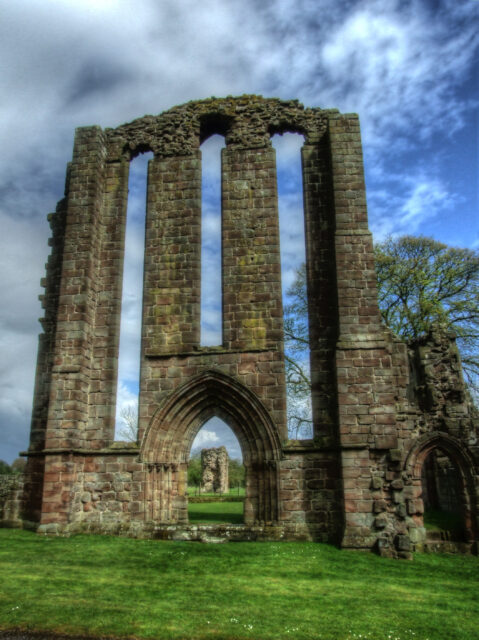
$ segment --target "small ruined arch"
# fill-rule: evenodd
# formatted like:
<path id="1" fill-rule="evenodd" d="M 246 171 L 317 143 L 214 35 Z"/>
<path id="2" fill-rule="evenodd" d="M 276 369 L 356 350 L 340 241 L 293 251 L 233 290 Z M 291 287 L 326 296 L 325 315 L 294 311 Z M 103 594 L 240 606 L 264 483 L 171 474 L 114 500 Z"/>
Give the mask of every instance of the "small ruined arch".
<path id="1" fill-rule="evenodd" d="M 411 477 L 414 489 L 414 495 L 423 502 L 430 490 L 426 484 L 426 467 L 431 461 L 431 456 L 438 455 L 442 456 L 448 460 L 452 476 L 449 480 L 449 488 L 458 504 L 456 505 L 457 513 L 460 517 L 462 530 L 461 534 L 465 540 L 473 540 L 477 534 L 478 523 L 474 516 L 476 512 L 474 484 L 474 461 L 466 446 L 461 442 L 448 434 L 441 432 L 433 432 L 418 439 L 405 460 L 405 471 Z M 422 503 L 421 508 L 415 515 L 418 519 L 420 524 L 423 524 Z"/>
<path id="2" fill-rule="evenodd" d="M 210 111 L 199 116 L 200 131 L 199 140 L 199 145 L 203 144 L 207 139 L 216 134 L 220 135 L 226 138 L 234 122 L 234 118 L 219 111 Z"/>
<path id="3" fill-rule="evenodd" d="M 154 149 L 150 143 L 146 142 L 140 142 L 133 146 L 133 145 L 129 144 L 125 145 L 124 152 L 125 156 L 127 157 L 130 162 L 140 155 L 147 153 L 154 153 Z"/>
<path id="4" fill-rule="evenodd" d="M 229 425 L 239 441 L 246 471 L 246 484 L 244 518 L 246 524 L 270 523 L 278 521 L 278 464 L 281 454 L 281 444 L 271 417 L 257 396 L 234 378 L 217 370 L 208 370 L 192 378 L 171 393 L 154 415 L 143 439 L 140 456 L 150 470 L 148 498 L 150 502 L 145 511 L 153 521 L 187 523 L 187 468 L 189 452 L 194 439 L 201 427 L 211 418 L 217 416 Z M 166 503 L 166 508 L 157 508 Z"/>

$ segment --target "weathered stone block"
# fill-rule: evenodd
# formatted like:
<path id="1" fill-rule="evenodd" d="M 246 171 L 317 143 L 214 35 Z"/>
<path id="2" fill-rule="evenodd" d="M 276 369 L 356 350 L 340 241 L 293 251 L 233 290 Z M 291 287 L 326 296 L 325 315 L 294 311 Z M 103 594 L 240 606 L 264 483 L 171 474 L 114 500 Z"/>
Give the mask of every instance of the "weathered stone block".
<path id="1" fill-rule="evenodd" d="M 386 501 L 381 499 L 382 500 L 375 500 L 373 504 L 373 512 L 375 513 L 379 513 L 383 512 L 387 510 L 387 503 Z"/>

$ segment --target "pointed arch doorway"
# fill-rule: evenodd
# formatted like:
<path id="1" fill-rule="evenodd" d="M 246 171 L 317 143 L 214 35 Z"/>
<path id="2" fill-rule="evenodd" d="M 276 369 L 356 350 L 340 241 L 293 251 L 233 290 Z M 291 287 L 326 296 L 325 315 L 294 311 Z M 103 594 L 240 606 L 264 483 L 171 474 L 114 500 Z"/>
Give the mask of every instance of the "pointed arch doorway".
<path id="1" fill-rule="evenodd" d="M 433 432 L 420 438 L 410 452 L 406 461 L 405 469 L 412 480 L 412 489 L 415 499 L 409 501 L 409 511 L 421 528 L 428 519 L 431 526 L 426 537 L 434 538 L 434 530 L 442 530 L 441 538 L 455 542 L 471 542 L 476 539 L 478 522 L 474 515 L 477 511 L 473 476 L 470 471 L 474 469 L 473 460 L 466 446 L 454 437 L 442 432 Z"/>
<path id="2" fill-rule="evenodd" d="M 187 471 L 189 454 L 194 438 L 202 426 L 215 415 L 228 424 L 238 439 L 242 451 L 246 477 L 245 490 L 244 525 L 271 524 L 278 522 L 279 463 L 281 447 L 277 432 L 269 414 L 257 396 L 238 381 L 220 371 L 209 370 L 193 378 L 175 390 L 157 410 L 144 436 L 140 454 L 148 469 L 145 496 L 145 518 L 159 524 L 188 524 Z"/>

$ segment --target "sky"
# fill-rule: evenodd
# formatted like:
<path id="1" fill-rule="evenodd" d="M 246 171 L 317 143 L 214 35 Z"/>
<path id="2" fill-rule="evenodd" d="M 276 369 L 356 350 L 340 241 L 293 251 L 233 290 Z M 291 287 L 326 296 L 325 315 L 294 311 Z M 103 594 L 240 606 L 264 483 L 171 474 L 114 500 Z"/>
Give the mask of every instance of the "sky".
<path id="1" fill-rule="evenodd" d="M 389 235 L 426 235 L 452 245 L 479 249 L 478 189 L 479 99 L 479 0 L 123 0 L 17 0 L 0 5 L 0 230 L 1 297 L 0 316 L 0 458 L 11 463 L 28 444 L 40 311 L 38 296 L 49 249 L 47 241 L 50 234 L 46 218 L 63 194 L 66 164 L 71 158 L 75 126 L 115 127 L 145 114 L 156 114 L 189 100 L 248 93 L 285 99 L 297 98 L 306 106 L 328 108 L 360 114 L 370 226 L 377 242 Z M 141 226 L 144 214 L 145 157 L 133 162 L 130 182 L 129 227 L 122 323 L 122 361 L 118 396 L 122 405 L 134 401 L 138 334 L 138 278 L 141 274 Z M 301 186 L 297 135 L 273 140 L 277 149 L 284 289 L 291 283 L 303 243 L 300 224 Z M 204 261 L 213 263 L 217 252 L 219 139 L 212 139 L 203 149 L 205 189 L 203 205 Z M 204 287 L 204 341 L 215 341 L 218 302 L 212 302 L 220 272 L 212 266 L 216 277 L 207 278 Z M 203 446 L 219 446 L 225 437 L 218 423 L 211 423 L 200 436 Z"/>

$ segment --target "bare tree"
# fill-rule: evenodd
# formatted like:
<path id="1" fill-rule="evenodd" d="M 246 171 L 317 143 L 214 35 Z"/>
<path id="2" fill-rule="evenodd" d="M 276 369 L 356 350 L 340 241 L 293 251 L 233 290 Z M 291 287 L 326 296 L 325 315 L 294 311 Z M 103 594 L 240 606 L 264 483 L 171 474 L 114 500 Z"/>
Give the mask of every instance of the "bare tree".
<path id="1" fill-rule="evenodd" d="M 295 280 L 287 292 L 289 303 L 285 306 L 284 313 L 286 387 L 287 395 L 287 413 L 288 435 L 291 439 L 313 438 L 309 352 L 308 304 L 306 289 L 306 276 L 305 263 L 298 270 Z"/>
<path id="2" fill-rule="evenodd" d="M 138 418 L 137 409 L 132 405 L 127 405 L 122 408 L 120 412 L 121 423 L 121 427 L 118 432 L 118 437 L 122 440 L 130 442 L 137 442 L 138 426 Z"/>

